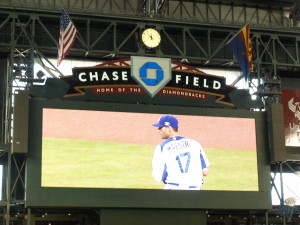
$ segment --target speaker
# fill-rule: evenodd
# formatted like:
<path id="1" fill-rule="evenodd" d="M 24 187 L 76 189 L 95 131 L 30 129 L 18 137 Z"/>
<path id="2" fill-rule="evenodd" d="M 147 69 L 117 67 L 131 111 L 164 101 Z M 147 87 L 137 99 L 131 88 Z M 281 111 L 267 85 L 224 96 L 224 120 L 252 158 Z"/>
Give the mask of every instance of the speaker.
<path id="1" fill-rule="evenodd" d="M 268 121 L 268 133 L 269 143 L 270 155 L 270 159 L 272 162 L 285 161 L 286 161 L 286 150 L 285 141 L 284 122 L 283 105 L 278 103 L 279 104 L 276 103 L 268 105 L 267 109 Z"/>
<path id="2" fill-rule="evenodd" d="M 14 96 L 13 119 L 13 127 L 12 148 L 12 153 L 27 153 L 28 147 L 28 130 L 29 108 L 29 91 L 27 90 L 19 90 Z"/>

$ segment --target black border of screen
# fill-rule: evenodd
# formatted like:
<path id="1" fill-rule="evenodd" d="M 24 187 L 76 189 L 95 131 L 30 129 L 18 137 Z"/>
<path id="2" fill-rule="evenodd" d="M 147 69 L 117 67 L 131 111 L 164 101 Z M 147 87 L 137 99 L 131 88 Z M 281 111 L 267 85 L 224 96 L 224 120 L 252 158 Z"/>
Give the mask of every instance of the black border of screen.
<path id="1" fill-rule="evenodd" d="M 270 172 L 268 156 L 268 143 L 266 117 L 266 113 L 237 109 L 223 109 L 191 107 L 132 104 L 95 102 L 79 101 L 69 101 L 57 99 L 52 100 L 42 99 L 31 99 L 29 107 L 29 137 L 28 154 L 26 176 L 27 183 L 26 202 L 27 207 L 72 207 L 135 208 L 163 208 L 196 209 L 268 209 L 272 208 L 271 202 L 271 198 Z M 255 118 L 257 146 L 258 173 L 259 185 L 259 191 L 170 191 L 160 190 L 126 189 L 78 188 L 59 188 L 41 187 L 41 165 L 42 131 L 42 116 L 43 108 L 73 109 L 109 111 L 172 114 L 231 117 L 242 118 Z"/>

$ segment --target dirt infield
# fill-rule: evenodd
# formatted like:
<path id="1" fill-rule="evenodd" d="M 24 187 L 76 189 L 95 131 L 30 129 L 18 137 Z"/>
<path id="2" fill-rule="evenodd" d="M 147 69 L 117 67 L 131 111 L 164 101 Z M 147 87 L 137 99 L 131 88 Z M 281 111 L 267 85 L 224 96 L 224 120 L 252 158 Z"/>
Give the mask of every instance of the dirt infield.
<path id="1" fill-rule="evenodd" d="M 156 114 L 151 114 L 111 112 L 76 110 L 44 109 L 43 114 L 43 137 L 77 139 L 117 142 L 146 144 L 155 145 L 162 142 L 156 128 L 150 125 L 157 122 L 160 115 Z M 254 119 L 229 118 L 221 117 L 210 117 L 188 116 L 178 115 L 179 125 L 179 135 L 192 138 L 200 142 L 204 148 L 215 148 L 245 150 L 256 150 L 255 123 Z"/>

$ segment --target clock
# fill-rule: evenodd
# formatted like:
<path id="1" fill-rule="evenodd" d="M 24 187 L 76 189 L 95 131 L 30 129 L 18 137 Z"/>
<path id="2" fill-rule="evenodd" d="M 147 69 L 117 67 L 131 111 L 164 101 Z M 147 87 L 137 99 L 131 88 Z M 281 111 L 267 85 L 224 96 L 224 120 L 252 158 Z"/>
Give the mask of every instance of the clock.
<path id="1" fill-rule="evenodd" d="M 149 48 L 153 48 L 157 47 L 160 43 L 161 42 L 161 38 L 160 33 L 156 30 L 152 28 L 148 28 L 144 30 L 142 34 L 142 40 L 146 47 L 147 46 Z"/>

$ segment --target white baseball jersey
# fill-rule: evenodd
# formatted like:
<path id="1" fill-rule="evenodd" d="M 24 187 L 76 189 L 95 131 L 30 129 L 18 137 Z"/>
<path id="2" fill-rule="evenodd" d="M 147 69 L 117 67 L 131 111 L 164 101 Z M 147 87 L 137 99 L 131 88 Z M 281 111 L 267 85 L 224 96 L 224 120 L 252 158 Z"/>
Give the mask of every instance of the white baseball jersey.
<path id="1" fill-rule="evenodd" d="M 156 181 L 165 183 L 165 189 L 174 189 L 199 190 L 202 185 L 203 181 L 202 169 L 208 167 L 210 163 L 201 145 L 197 141 L 187 138 L 177 136 L 172 138 L 167 139 L 156 147 L 154 151 L 152 163 L 152 169 L 153 167 L 152 175 Z"/>

